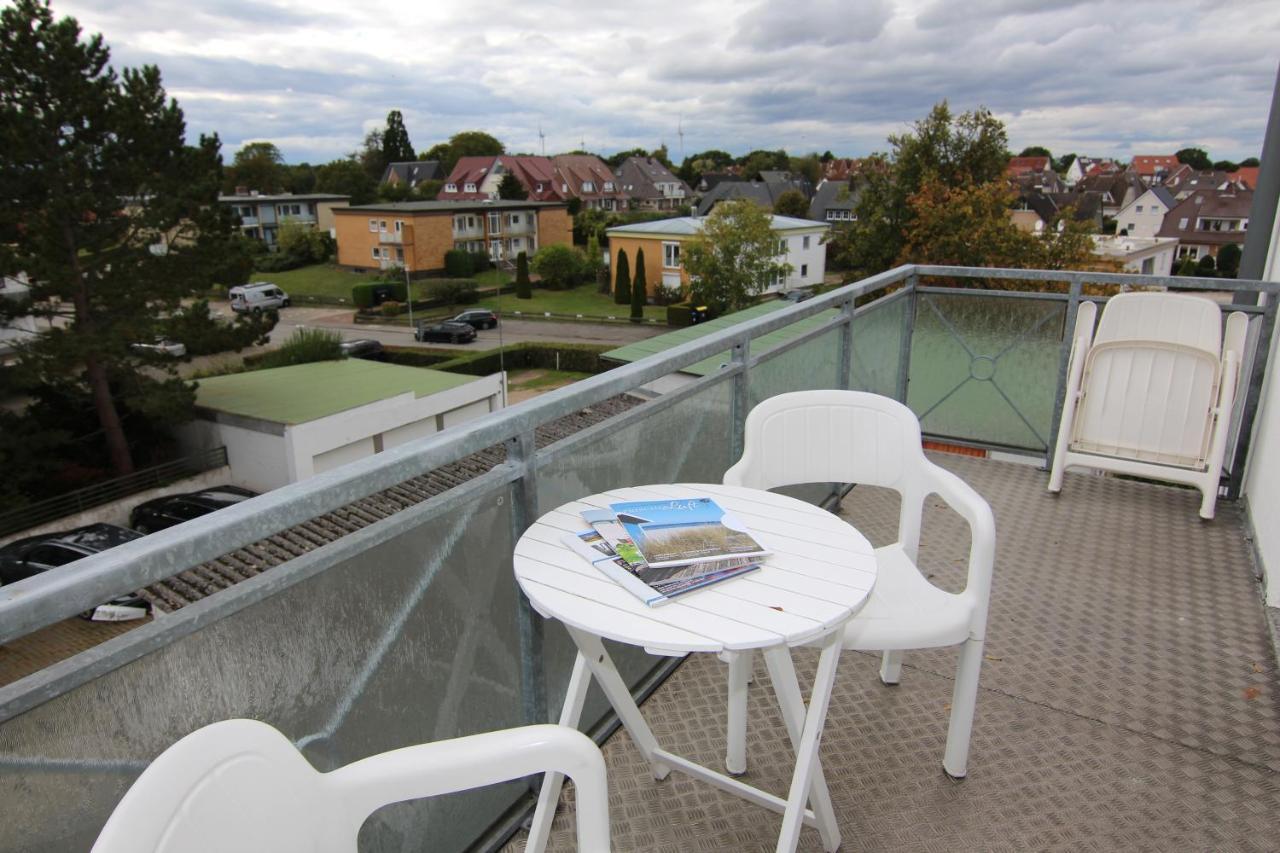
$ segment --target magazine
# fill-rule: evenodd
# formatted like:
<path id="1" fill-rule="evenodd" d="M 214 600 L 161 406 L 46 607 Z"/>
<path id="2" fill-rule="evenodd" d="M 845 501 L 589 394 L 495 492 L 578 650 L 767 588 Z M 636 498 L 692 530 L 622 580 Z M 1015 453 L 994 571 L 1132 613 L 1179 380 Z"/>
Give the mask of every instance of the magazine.
<path id="1" fill-rule="evenodd" d="M 677 596 L 758 569 L 760 563 L 747 557 L 690 565 L 656 568 L 645 565 L 638 567 L 621 558 L 595 528 L 575 534 L 564 534 L 563 540 L 569 547 L 620 585 L 649 606 L 665 604 Z"/>
<path id="2" fill-rule="evenodd" d="M 623 502 L 610 505 L 616 519 L 625 532 L 625 541 L 636 548 L 644 561 L 651 567 L 658 568 L 732 558 L 758 558 L 768 553 L 751 535 L 742 523 L 708 497 L 697 498 Z"/>

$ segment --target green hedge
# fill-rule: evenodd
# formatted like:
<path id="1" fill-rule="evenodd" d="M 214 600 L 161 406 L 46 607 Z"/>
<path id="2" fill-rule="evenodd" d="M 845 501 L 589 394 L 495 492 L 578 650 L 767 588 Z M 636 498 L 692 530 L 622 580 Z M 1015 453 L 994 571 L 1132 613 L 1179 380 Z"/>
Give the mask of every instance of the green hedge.
<path id="1" fill-rule="evenodd" d="M 405 303 L 408 297 L 406 284 L 402 281 L 398 282 L 381 282 L 375 281 L 357 284 L 352 287 L 352 302 L 358 309 L 366 309 L 373 306 L 374 292 L 376 288 L 385 288 L 390 287 L 392 290 L 391 301 Z"/>
<path id="2" fill-rule="evenodd" d="M 471 254 L 464 250 L 454 249 L 446 252 L 444 257 L 445 265 L 445 275 L 451 278 L 470 278 L 476 271 Z"/>
<path id="3" fill-rule="evenodd" d="M 454 360 L 456 356 L 456 350 L 448 350 L 403 346 L 390 346 L 383 346 L 388 362 L 405 366 L 422 367 L 434 367 L 443 362 Z"/>
<path id="4" fill-rule="evenodd" d="M 435 369 L 470 375 L 485 376 L 499 371 L 501 365 L 505 365 L 506 369 L 558 369 L 568 371 L 591 373 L 601 373 L 615 366 L 600 360 L 600 354 L 615 348 L 609 345 L 544 343 L 538 342 L 525 342 L 490 351 L 471 353 L 431 365 Z"/>

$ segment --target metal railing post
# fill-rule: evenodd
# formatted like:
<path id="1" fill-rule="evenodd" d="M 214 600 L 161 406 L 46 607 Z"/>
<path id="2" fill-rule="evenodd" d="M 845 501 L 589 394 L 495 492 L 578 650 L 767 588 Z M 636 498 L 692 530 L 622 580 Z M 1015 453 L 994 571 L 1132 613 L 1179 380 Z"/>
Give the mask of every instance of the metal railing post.
<path id="1" fill-rule="evenodd" d="M 1252 438 L 1252 430 L 1262 394 L 1262 389 L 1269 359 L 1272 339 L 1274 334 L 1278 300 L 1275 294 L 1267 294 L 1257 343 L 1253 358 L 1252 368 L 1247 388 L 1235 450 L 1227 468 L 1229 473 L 1227 499 L 1239 499 Z"/>
<path id="2" fill-rule="evenodd" d="M 909 382 L 911 348 L 917 308 L 919 275 L 913 272 L 907 277 L 905 286 L 909 294 L 906 298 L 906 306 L 904 310 L 903 325 L 900 337 L 898 372 L 896 386 L 896 399 L 906 406 Z"/>
<path id="3" fill-rule="evenodd" d="M 522 714 L 525 725 L 549 722 L 545 684 L 545 670 L 543 664 L 543 618 L 534 611 L 529 601 L 517 585 L 517 623 L 520 651 L 520 673 Z M 512 483 L 512 504 L 510 510 L 512 539 L 513 543 L 538 519 L 537 494 L 536 443 L 534 429 L 527 429 L 506 442 L 507 463 L 521 468 L 520 477 Z M 510 581 L 513 585 L 517 584 L 513 571 Z"/>
<path id="4" fill-rule="evenodd" d="M 852 366 L 853 356 L 853 323 L 854 299 L 850 299 L 840 304 L 840 309 L 842 324 L 840 328 L 840 359 L 837 370 L 837 379 L 838 387 L 843 390 L 851 390 L 853 386 Z"/>
<path id="5" fill-rule="evenodd" d="M 1077 273 L 1066 276 L 1069 282 L 1069 288 L 1062 343 L 1060 347 L 1058 370 L 1053 412 L 1048 435 L 1045 461 L 1046 467 L 1054 457 L 1060 423 L 1064 406 L 1065 389 L 1071 349 L 1075 334 L 1077 312 L 1083 289 L 1083 277 Z"/>
<path id="6" fill-rule="evenodd" d="M 734 463 L 741 457 L 744 447 L 745 422 L 750 406 L 748 364 L 750 346 L 750 337 L 743 337 L 734 343 L 731 355 L 731 364 L 739 370 L 732 380 L 731 418 L 730 464 Z"/>

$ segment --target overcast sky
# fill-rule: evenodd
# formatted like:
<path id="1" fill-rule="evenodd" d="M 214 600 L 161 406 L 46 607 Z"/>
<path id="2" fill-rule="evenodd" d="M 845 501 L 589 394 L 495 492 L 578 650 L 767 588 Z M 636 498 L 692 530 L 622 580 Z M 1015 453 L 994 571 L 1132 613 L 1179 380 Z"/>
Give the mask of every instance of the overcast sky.
<path id="1" fill-rule="evenodd" d="M 1280 54 L 1280 2 L 1002 0 L 768 0 L 764 2 L 517 2 L 339 3 L 328 0 L 52 0 L 55 15 L 74 15 L 86 32 L 103 32 L 116 66 L 155 63 L 186 114 L 190 134 L 217 131 L 228 158 L 245 141 L 273 140 L 289 162 L 322 162 L 348 153 L 394 109 L 402 110 L 414 149 L 422 150 L 460 130 L 483 129 L 500 138 L 511 151 L 539 152 L 539 125 L 549 154 L 584 146 L 600 153 L 666 142 L 673 158 L 716 146 L 738 155 L 757 148 L 856 156 L 887 148 L 886 141 L 945 97 L 957 111 L 985 105 L 1006 123 L 1012 149 L 1040 143 L 1054 152 L 1128 157 L 1198 145 L 1220 160 L 1259 155 Z"/>

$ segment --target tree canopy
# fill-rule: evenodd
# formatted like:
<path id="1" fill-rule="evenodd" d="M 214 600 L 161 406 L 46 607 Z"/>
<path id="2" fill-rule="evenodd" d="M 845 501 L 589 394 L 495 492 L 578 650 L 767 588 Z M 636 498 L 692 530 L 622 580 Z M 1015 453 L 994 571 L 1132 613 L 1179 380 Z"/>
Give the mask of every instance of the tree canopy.
<path id="1" fill-rule="evenodd" d="M 426 160 L 436 160 L 440 162 L 442 171 L 448 176 L 460 158 L 468 156 L 496 156 L 507 152 L 503 143 L 488 133 L 481 131 L 463 131 L 452 136 L 447 143 L 438 143 L 421 156 Z"/>
<path id="2" fill-rule="evenodd" d="M 381 135 L 381 149 L 384 172 L 386 165 L 391 163 L 413 161 L 415 156 L 400 110 L 393 110 L 388 113 L 386 121 L 386 126 Z"/>
<path id="3" fill-rule="evenodd" d="M 773 212 L 779 215 L 798 218 L 804 218 L 808 217 L 809 203 L 804 194 L 797 189 L 789 189 L 780 194 L 774 205 Z"/>
<path id="4" fill-rule="evenodd" d="M 1195 147 L 1189 147 L 1178 150 L 1175 155 L 1179 163 L 1188 165 L 1197 170 L 1207 170 L 1211 169 L 1213 164 L 1205 150 Z"/>
<path id="5" fill-rule="evenodd" d="M 48 6 L 36 0 L 20 0 L 0 13 L 0 198 L 0 273 L 26 272 L 31 282 L 30 312 L 49 319 L 49 328 L 20 349 L 21 372 L 43 387 L 43 395 L 92 413 L 94 439 L 116 475 L 132 471 L 140 433 L 129 434 L 132 423 L 152 429 L 191 418 L 195 387 L 179 379 L 171 362 L 135 351 L 133 344 L 155 340 L 185 300 L 208 290 L 215 283 L 236 284 L 244 268 L 228 269 L 236 234 L 229 210 L 216 202 L 222 177 L 218 138 L 202 136 L 195 146 L 186 145 L 183 112 L 164 93 L 159 70 L 151 65 L 116 73 L 109 65 L 109 52 L 99 35 L 82 42 L 75 19 L 54 20 Z M 262 338 L 274 320 L 238 322 L 232 345 L 243 346 Z"/>
<path id="6" fill-rule="evenodd" d="M 283 158 L 276 145 L 268 141 L 248 142 L 240 148 L 234 156 L 232 165 L 226 170 L 225 188 L 229 193 L 239 186 L 265 193 L 272 193 L 281 191 L 288 173 L 288 167 L 283 165 Z"/>
<path id="7" fill-rule="evenodd" d="M 773 280 L 791 273 L 791 266 L 783 261 L 779 248 L 779 241 L 771 226 L 771 215 L 749 199 L 735 199 L 718 203 L 704 220 L 701 233 L 682 247 L 682 263 L 691 280 L 691 293 L 694 301 L 709 306 L 716 314 L 748 307 Z"/>
<path id="8" fill-rule="evenodd" d="M 498 186 L 498 194 L 500 199 L 515 200 L 526 200 L 528 197 L 528 191 L 515 175 L 513 172 L 507 172 L 502 178 Z"/>
<path id="9" fill-rule="evenodd" d="M 375 181 L 358 161 L 352 158 L 346 158 L 333 161 L 316 169 L 316 190 L 321 192 L 350 195 L 350 204 L 356 205 L 369 203 L 375 200 L 377 187 Z"/>

